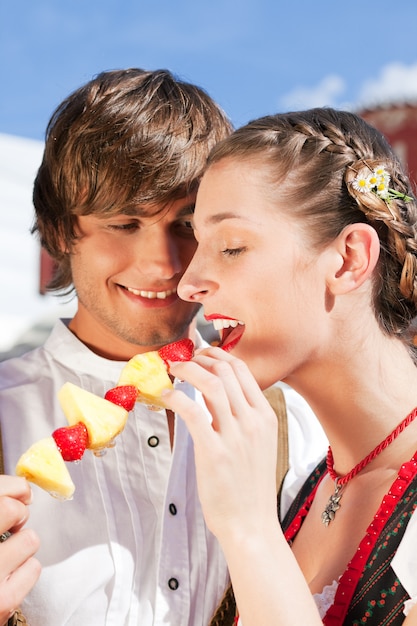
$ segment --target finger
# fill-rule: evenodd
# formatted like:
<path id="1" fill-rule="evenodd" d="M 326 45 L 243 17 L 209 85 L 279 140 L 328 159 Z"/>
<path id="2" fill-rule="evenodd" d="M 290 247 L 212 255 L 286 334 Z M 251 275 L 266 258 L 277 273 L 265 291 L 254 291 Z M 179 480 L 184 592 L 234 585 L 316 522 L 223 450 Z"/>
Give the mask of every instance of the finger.
<path id="1" fill-rule="evenodd" d="M 210 370 L 203 357 L 199 357 L 190 361 L 184 363 L 178 368 L 176 363 L 171 371 L 174 375 L 188 382 L 202 393 L 207 408 L 212 417 L 212 425 L 215 430 L 223 430 L 232 424 L 233 416 L 229 398 L 242 393 L 233 371 L 227 363 L 219 364 L 218 371 L 214 373 Z"/>
<path id="2" fill-rule="evenodd" d="M 257 441 L 266 446 L 272 443 L 273 452 L 276 453 L 277 422 L 275 413 L 245 363 L 239 359 L 226 354 L 226 360 L 218 357 L 218 351 L 211 350 L 197 356 L 196 361 L 217 375 L 225 368 L 232 372 L 236 384 L 228 385 L 224 379 L 232 414 L 239 425 L 240 432 L 252 445 Z M 236 437 L 238 433 L 235 429 L 234 436 Z"/>
<path id="3" fill-rule="evenodd" d="M 210 441 L 215 433 L 210 416 L 204 408 L 180 390 L 165 391 L 163 395 L 165 405 L 181 417 L 186 424 L 192 438 L 196 447 L 205 441 L 210 446 Z"/>
<path id="4" fill-rule="evenodd" d="M 260 387 L 247 364 L 244 361 L 221 349 L 216 347 L 207 347 L 196 351 L 196 356 L 203 355 L 213 358 L 217 361 L 223 361 L 229 363 L 234 370 L 241 383 L 243 389 L 248 402 L 254 405 L 262 398 L 263 394 L 260 394 Z"/>
<path id="5" fill-rule="evenodd" d="M 7 540 L 0 544 L 0 582 L 8 578 L 29 559 L 34 556 L 39 548 L 39 539 L 37 534 L 32 529 L 26 528 L 10 535 Z"/>
<path id="6" fill-rule="evenodd" d="M 218 415 L 221 424 L 221 417 L 226 418 L 229 409 L 234 416 L 242 419 L 249 417 L 253 419 L 251 408 L 261 413 L 268 414 L 275 419 L 271 408 L 246 364 L 242 361 L 217 348 L 211 348 L 198 351 L 193 361 L 218 378 L 217 385 L 222 393 L 218 392 L 216 388 L 216 384 L 213 380 L 209 386 L 203 386 L 205 381 L 209 382 L 211 378 L 194 377 L 193 373 L 199 373 L 195 370 L 188 369 L 180 364 L 173 364 L 172 373 L 185 379 L 196 387 L 203 393 L 206 403 L 216 422 Z M 229 407 L 225 402 L 224 393 L 227 397 Z"/>
<path id="7" fill-rule="evenodd" d="M 28 482 L 25 478 L 7 475 L 0 475 L 0 496 L 10 496 L 19 500 L 25 504 L 31 504 L 33 496 L 31 488 Z"/>
<path id="8" fill-rule="evenodd" d="M 205 355 L 200 355 L 196 357 L 195 362 L 206 370 L 210 374 L 214 376 L 223 393 L 222 404 L 216 401 L 219 399 L 213 395 L 212 397 L 208 396 L 209 388 L 204 392 L 207 405 L 215 410 L 219 413 L 224 410 L 229 410 L 234 417 L 242 417 L 248 407 L 248 402 L 246 396 L 245 387 L 246 383 L 244 375 L 244 364 L 241 362 L 234 363 L 221 360 Z M 243 364 L 243 372 L 238 371 Z"/>
<path id="9" fill-rule="evenodd" d="M 29 507 L 16 498 L 8 496 L 0 496 L 0 533 L 4 533 L 11 530 L 17 530 L 26 523 L 29 515 Z"/>
<path id="10" fill-rule="evenodd" d="M 222 371 L 219 367 L 222 368 L 230 367 L 233 371 L 235 377 L 238 381 L 246 402 L 252 406 L 265 406 L 263 393 L 246 363 L 240 359 L 234 357 L 220 349 L 212 348 L 197 355 L 196 361 L 203 364 L 211 371 L 216 374 Z"/>
<path id="11" fill-rule="evenodd" d="M 225 362 L 205 356 L 201 356 L 197 362 L 215 376 L 222 384 L 227 400 L 220 404 L 215 396 L 214 398 L 207 395 L 208 392 L 204 392 L 205 401 L 210 410 L 215 413 L 223 430 L 227 426 L 233 426 L 228 417 L 233 417 L 233 422 L 239 420 L 241 424 L 247 420 L 252 420 L 254 409 L 253 404 L 255 404 L 253 393 L 248 400 L 247 393 L 247 385 L 246 374 L 250 378 L 250 373 L 245 371 L 243 363 L 238 361 L 232 362 Z M 258 387 L 258 393 L 261 393 Z"/>
<path id="12" fill-rule="evenodd" d="M 30 557 L 7 578 L 0 583 L 0 624 L 6 623 L 8 619 L 12 616 L 18 606 L 20 606 L 25 597 L 36 583 L 39 578 L 41 571 L 41 566 L 39 562 L 36 558 Z"/>

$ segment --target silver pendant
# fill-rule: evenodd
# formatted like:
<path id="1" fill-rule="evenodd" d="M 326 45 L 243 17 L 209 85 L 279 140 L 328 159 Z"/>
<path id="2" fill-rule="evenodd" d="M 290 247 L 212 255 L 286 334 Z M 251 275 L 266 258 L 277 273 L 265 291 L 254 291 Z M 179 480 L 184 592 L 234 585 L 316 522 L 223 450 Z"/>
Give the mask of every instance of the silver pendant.
<path id="1" fill-rule="evenodd" d="M 330 496 L 330 497 L 325 509 L 322 514 L 322 523 L 327 527 L 335 518 L 337 510 L 341 507 L 340 502 L 342 496 L 341 492 L 343 487 L 338 485 L 338 478 L 335 481 L 335 487 L 334 494 Z"/>

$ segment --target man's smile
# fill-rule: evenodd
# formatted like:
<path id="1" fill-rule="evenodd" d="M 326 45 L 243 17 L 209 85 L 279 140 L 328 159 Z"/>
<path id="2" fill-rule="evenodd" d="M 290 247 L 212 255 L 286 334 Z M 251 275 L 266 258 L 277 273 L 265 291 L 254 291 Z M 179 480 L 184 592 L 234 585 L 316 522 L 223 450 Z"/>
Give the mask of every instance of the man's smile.
<path id="1" fill-rule="evenodd" d="M 135 289 L 130 287 L 125 287 L 125 289 L 134 295 L 149 299 L 159 299 L 163 300 L 176 293 L 176 289 L 169 290 L 163 291 L 151 291 Z"/>

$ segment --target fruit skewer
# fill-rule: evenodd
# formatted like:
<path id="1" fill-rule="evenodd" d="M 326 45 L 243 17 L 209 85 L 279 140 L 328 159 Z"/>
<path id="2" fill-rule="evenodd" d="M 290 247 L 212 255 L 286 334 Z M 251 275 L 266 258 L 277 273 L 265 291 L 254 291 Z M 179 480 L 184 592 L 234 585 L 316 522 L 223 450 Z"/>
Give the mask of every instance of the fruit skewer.
<path id="1" fill-rule="evenodd" d="M 191 359 L 194 353 L 194 343 L 189 339 L 183 339 L 164 346 L 157 351 L 151 351 L 136 355 L 124 366 L 116 386 L 107 391 L 104 398 L 98 396 L 70 382 L 65 383 L 58 392 L 58 398 L 68 424 L 54 431 L 51 435 L 36 442 L 18 459 L 15 472 L 48 492 L 53 496 L 61 500 L 68 500 L 73 498 L 75 487 L 66 464 L 68 462 L 80 462 L 87 448 L 97 456 L 102 456 L 107 450 L 115 445 L 115 439 L 124 429 L 129 413 L 138 401 L 153 409 L 159 410 L 164 408 L 162 394 L 164 390 L 174 388 L 169 373 L 169 361 L 186 361 Z"/>

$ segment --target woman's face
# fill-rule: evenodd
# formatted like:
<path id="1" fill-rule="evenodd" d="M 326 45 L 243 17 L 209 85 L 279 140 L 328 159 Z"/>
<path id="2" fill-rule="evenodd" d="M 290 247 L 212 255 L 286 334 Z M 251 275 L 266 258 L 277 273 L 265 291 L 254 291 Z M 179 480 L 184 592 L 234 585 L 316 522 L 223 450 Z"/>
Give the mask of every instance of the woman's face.
<path id="1" fill-rule="evenodd" d="M 326 303 L 325 268 L 325 251 L 319 254 L 311 249 L 305 234 L 290 215 L 292 207 L 279 207 L 265 191 L 268 184 L 257 160 L 239 162 L 231 159 L 225 159 L 210 167 L 204 176 L 198 192 L 194 221 L 198 248 L 179 285 L 179 294 L 183 299 L 204 304 L 205 319 L 213 320 L 215 327 L 220 328 L 222 346 L 247 362 L 263 389 L 279 379 L 284 379 L 312 359 L 322 344 Z"/>

